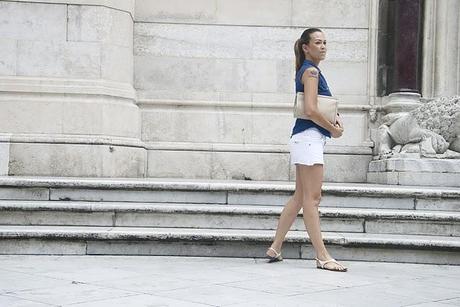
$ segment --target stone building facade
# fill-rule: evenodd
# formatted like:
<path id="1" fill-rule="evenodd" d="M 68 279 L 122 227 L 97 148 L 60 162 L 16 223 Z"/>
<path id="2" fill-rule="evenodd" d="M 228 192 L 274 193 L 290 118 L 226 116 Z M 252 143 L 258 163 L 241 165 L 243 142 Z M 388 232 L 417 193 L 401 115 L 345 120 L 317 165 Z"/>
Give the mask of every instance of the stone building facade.
<path id="1" fill-rule="evenodd" d="M 294 171 L 290 165 L 287 143 L 293 123 L 292 108 L 294 93 L 294 42 L 306 27 L 321 27 L 328 40 L 328 56 L 321 66 L 334 95 L 338 97 L 346 131 L 342 138 L 330 140 L 326 147 L 326 182 L 366 182 L 368 167 L 373 155 L 372 135 L 388 97 L 377 95 L 379 69 L 379 26 L 382 16 L 382 1 L 371 0 L 39 0 L 0 1 L 0 171 L 2 175 L 105 177 L 161 177 L 268 180 L 294 180 Z M 432 0 L 422 2 L 423 46 L 421 91 L 424 97 L 459 94 L 459 0 Z"/>

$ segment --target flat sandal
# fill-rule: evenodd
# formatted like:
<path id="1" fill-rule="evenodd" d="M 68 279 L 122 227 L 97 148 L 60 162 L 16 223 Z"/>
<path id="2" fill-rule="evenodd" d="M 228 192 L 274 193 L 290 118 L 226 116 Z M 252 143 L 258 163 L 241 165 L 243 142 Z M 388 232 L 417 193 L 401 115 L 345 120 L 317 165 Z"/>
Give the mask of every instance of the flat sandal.
<path id="1" fill-rule="evenodd" d="M 328 260 L 322 261 L 317 258 L 314 259 L 317 261 L 317 268 L 320 269 L 331 271 L 340 272 L 346 272 L 347 270 L 347 268 L 332 258 Z M 326 264 L 332 262 L 334 262 L 344 268 L 342 269 L 332 269 L 325 267 Z"/>
<path id="2" fill-rule="evenodd" d="M 269 250 L 272 250 L 275 254 L 275 256 L 266 255 L 268 259 L 268 263 L 277 262 L 282 261 L 283 259 L 280 252 L 277 252 L 274 248 L 270 247 L 269 246 Z"/>

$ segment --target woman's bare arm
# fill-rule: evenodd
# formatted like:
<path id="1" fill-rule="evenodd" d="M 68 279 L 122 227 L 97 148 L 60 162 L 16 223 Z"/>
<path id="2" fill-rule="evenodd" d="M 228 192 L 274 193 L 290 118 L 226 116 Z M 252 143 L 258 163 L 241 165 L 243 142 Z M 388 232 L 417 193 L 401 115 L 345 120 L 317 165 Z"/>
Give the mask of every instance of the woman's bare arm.
<path id="1" fill-rule="evenodd" d="M 304 85 L 304 106 L 305 114 L 313 121 L 320 126 L 331 132 L 337 128 L 332 124 L 319 112 L 318 105 L 317 97 L 318 93 L 319 73 L 317 69 L 313 67 L 308 67 L 302 76 L 302 82 Z"/>

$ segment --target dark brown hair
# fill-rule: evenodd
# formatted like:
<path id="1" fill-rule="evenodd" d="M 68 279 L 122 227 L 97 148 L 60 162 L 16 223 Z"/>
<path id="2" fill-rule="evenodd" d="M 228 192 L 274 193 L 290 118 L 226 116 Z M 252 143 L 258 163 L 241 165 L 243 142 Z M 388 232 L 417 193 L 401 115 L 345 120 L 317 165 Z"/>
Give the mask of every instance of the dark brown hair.
<path id="1" fill-rule="evenodd" d="M 295 42 L 294 49 L 296 61 L 295 62 L 296 72 L 299 70 L 305 60 L 305 55 L 303 51 L 302 46 L 305 44 L 309 44 L 311 37 L 309 36 L 313 33 L 318 32 L 322 32 L 321 29 L 317 28 L 309 28 L 304 31 L 299 39 Z"/>

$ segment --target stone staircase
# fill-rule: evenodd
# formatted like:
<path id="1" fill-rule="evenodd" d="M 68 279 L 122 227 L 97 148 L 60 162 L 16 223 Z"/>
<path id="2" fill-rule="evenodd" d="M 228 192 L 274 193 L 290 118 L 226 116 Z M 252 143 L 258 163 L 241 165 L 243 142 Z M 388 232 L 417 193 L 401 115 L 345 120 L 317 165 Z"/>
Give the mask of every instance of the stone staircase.
<path id="1" fill-rule="evenodd" d="M 293 192 L 294 184 L 286 182 L 219 181 L 161 179 L 103 179 L 0 177 L 0 254 L 69 254 L 114 255 L 166 255 L 261 257 L 273 238 L 281 208 Z M 409 187 L 365 184 L 339 184 L 325 183 L 320 210 L 323 236 L 332 255 L 342 260 L 355 260 L 455 264 L 460 264 L 460 188 Z M 285 258 L 313 258 L 313 252 L 300 214 L 288 236 L 282 250 Z"/>

